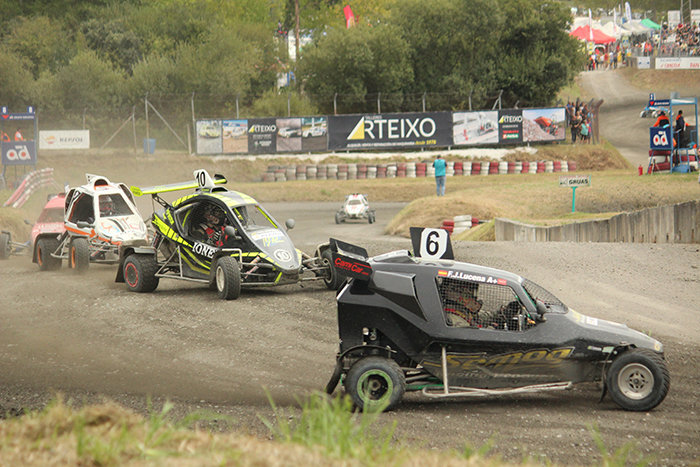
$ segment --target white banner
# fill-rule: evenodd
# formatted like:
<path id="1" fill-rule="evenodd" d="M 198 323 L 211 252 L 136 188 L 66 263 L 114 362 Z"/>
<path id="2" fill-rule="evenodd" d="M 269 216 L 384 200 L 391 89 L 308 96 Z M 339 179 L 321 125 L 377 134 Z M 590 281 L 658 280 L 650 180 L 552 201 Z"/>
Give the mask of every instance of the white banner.
<path id="1" fill-rule="evenodd" d="M 668 57 L 662 58 L 660 57 L 655 59 L 655 69 L 689 69 L 700 70 L 700 57 Z"/>
<path id="2" fill-rule="evenodd" d="M 637 57 L 637 68 L 643 69 L 647 69 L 651 68 L 651 61 L 650 57 L 646 56 L 640 56 L 642 57 Z"/>
<path id="3" fill-rule="evenodd" d="M 90 149 L 90 130 L 69 130 L 61 131 L 57 130 L 55 131 L 39 131 L 39 150 L 65 149 Z"/>

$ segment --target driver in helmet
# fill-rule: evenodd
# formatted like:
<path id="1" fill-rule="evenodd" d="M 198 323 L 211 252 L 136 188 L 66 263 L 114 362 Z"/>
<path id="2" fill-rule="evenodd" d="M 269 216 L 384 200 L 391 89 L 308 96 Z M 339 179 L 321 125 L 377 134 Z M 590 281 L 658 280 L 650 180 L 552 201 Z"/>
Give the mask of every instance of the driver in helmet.
<path id="1" fill-rule="evenodd" d="M 100 213 L 101 217 L 109 217 L 115 215 L 115 207 L 114 203 L 112 199 L 109 195 L 105 195 L 100 197 L 100 201 L 99 205 Z"/>
<path id="2" fill-rule="evenodd" d="M 460 282 L 448 283 L 444 301 L 444 308 L 447 315 L 449 325 L 456 326 L 481 327 L 481 318 L 480 313 L 483 302 L 477 298 L 478 284 L 469 282 Z"/>
<path id="3" fill-rule="evenodd" d="M 224 232 L 226 224 L 226 215 L 220 207 L 211 204 L 207 204 L 204 209 L 202 216 L 203 220 L 199 225 L 195 232 L 200 239 L 214 246 L 219 247 L 223 246 L 226 236 Z"/>

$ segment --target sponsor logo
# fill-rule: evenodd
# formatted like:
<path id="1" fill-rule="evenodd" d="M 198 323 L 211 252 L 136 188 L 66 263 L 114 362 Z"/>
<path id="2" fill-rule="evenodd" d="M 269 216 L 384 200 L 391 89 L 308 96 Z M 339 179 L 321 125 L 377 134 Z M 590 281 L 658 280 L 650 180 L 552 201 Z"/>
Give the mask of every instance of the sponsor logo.
<path id="1" fill-rule="evenodd" d="M 437 125 L 433 119 L 428 117 L 420 118 L 392 118 L 390 119 L 378 117 L 370 118 L 366 117 L 362 117 L 347 137 L 347 140 L 382 139 L 390 139 L 429 138 L 435 134 Z"/>
<path id="2" fill-rule="evenodd" d="M 199 242 L 195 242 L 193 249 L 194 253 L 204 256 L 211 259 L 216 251 L 216 249 L 208 245 Z"/>
<path id="3" fill-rule="evenodd" d="M 256 125 L 252 125 L 248 131 L 250 133 L 273 133 L 277 132 L 277 126 L 273 124 L 269 125 L 255 124 Z"/>
<path id="4" fill-rule="evenodd" d="M 334 263 L 337 268 L 359 274 L 367 276 L 369 275 L 369 271 L 368 271 L 366 266 L 362 264 L 354 263 L 347 261 L 343 260 L 341 257 L 336 258 Z"/>
<path id="5" fill-rule="evenodd" d="M 448 368 L 466 371 L 484 369 L 482 368 L 509 370 L 522 365 L 529 366 L 548 367 L 557 366 L 570 357 L 574 350 L 573 346 L 564 348 L 550 349 L 536 349 L 523 352 L 513 352 L 489 357 L 483 354 L 458 355 L 454 354 L 448 354 L 446 359 Z M 424 361 L 423 363 L 433 366 L 440 367 L 439 362 Z"/>
<path id="6" fill-rule="evenodd" d="M 522 115 L 503 115 L 499 120 L 500 125 L 501 124 L 514 123 L 520 123 L 524 120 L 523 119 Z"/>
<path id="7" fill-rule="evenodd" d="M 653 144 L 656 146 L 668 146 L 669 142 L 667 137 L 667 133 L 664 131 L 658 131 L 653 137 Z"/>

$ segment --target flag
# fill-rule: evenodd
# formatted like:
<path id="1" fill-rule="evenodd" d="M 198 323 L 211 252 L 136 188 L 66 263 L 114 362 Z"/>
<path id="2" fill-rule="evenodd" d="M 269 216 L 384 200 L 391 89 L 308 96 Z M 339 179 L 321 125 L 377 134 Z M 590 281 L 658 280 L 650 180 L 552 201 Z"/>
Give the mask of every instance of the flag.
<path id="1" fill-rule="evenodd" d="M 589 14 L 589 41 L 593 42 L 593 34 L 592 19 L 592 15 L 590 7 L 588 12 Z"/>
<path id="2" fill-rule="evenodd" d="M 346 28 L 350 28 L 356 24 L 356 19 L 354 14 L 350 6 L 346 5 L 343 10 L 346 22 Z"/>

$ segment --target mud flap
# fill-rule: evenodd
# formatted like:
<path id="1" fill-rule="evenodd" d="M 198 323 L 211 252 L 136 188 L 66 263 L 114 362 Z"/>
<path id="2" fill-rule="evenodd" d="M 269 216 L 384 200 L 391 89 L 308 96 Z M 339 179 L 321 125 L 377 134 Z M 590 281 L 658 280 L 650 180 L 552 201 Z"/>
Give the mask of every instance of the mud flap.
<path id="1" fill-rule="evenodd" d="M 330 395 L 333 393 L 339 382 L 342 374 L 343 367 L 342 363 L 342 359 L 338 358 L 334 370 L 330 379 L 325 388 L 325 392 Z"/>

